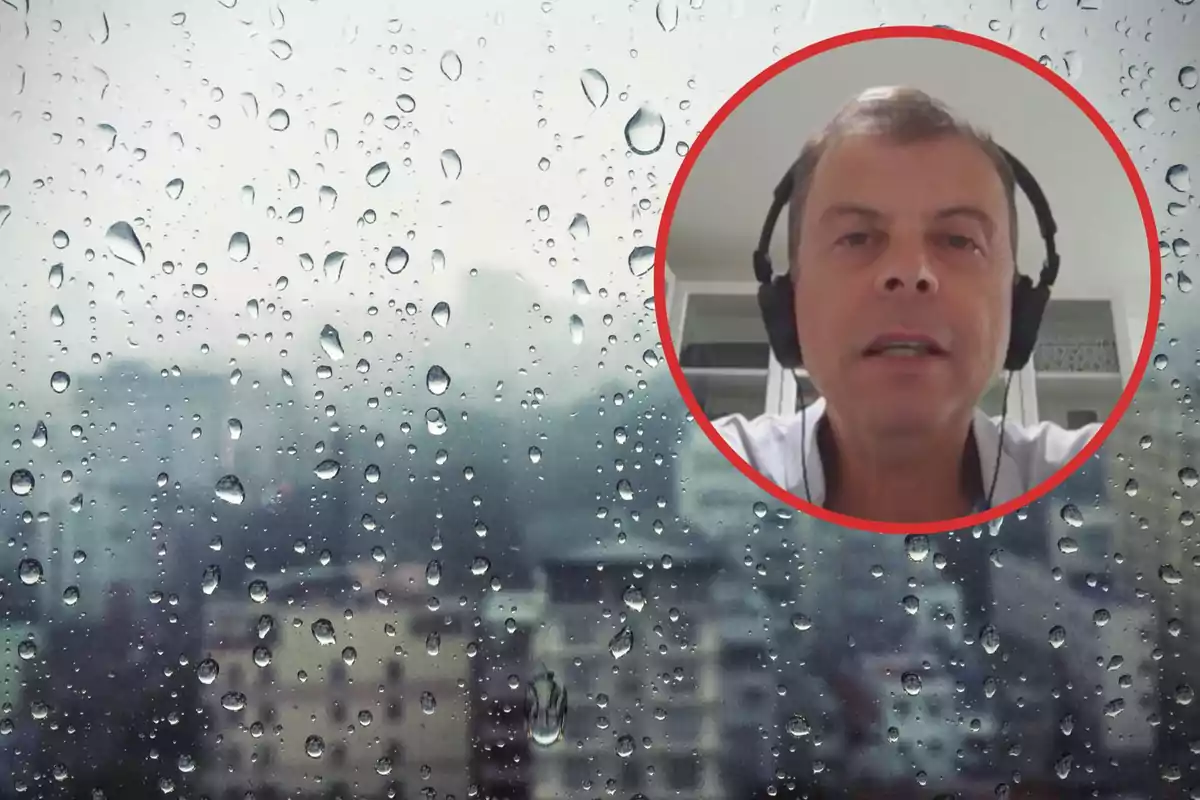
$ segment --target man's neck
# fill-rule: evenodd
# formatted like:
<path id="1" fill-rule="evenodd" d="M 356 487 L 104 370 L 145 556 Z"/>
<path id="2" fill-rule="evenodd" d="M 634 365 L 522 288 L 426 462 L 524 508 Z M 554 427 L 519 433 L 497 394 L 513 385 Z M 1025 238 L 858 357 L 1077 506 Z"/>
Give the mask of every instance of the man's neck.
<path id="1" fill-rule="evenodd" d="M 895 522 L 923 522 L 957 518 L 972 513 L 981 490 L 982 477 L 969 417 L 942 428 L 934 437 L 920 440 L 883 442 L 878 437 L 843 435 L 834 420 L 826 415 L 818 426 L 817 441 L 826 477 L 826 508 L 856 518 Z"/>

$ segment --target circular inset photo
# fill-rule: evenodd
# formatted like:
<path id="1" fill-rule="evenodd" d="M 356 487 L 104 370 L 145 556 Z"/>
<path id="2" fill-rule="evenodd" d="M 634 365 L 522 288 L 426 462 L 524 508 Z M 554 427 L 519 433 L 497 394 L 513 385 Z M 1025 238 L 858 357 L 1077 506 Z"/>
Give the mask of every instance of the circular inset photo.
<path id="1" fill-rule="evenodd" d="M 697 422 L 725 458 L 776 499 L 826 521 L 877 533 L 935 533 L 983 524 L 1033 502 L 1086 464 L 1118 422 L 1144 374 L 1158 320 L 1160 264 L 1157 233 L 1145 188 L 1117 135 L 1076 88 L 1024 54 L 982 37 L 935 27 L 890 27 L 845 34 L 791 55 L 757 76 L 719 110 L 688 153 L 669 194 L 657 240 L 655 283 L 657 317 L 667 363 Z"/>

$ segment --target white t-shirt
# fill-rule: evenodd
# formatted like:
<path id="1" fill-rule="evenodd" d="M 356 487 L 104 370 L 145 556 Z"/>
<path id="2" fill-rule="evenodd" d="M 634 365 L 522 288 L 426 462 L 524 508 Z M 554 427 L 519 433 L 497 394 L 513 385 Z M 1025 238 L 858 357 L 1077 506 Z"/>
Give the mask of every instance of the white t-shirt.
<path id="1" fill-rule="evenodd" d="M 714 427 L 730 446 L 764 477 L 798 497 L 823 506 L 825 498 L 824 470 L 817 443 L 816 431 L 825 411 L 825 400 L 821 397 L 801 411 L 788 415 L 764 415 L 751 419 L 737 413 L 713 420 Z M 1002 453 L 991 503 L 993 507 L 1017 498 L 1049 478 L 1081 451 L 1102 426 L 1095 423 L 1071 431 L 1048 421 L 1025 427 L 1010 420 L 1005 422 Z M 972 424 L 985 492 L 991 487 L 996 468 L 997 449 L 1000 445 L 1000 417 L 991 417 L 977 409 Z M 807 493 L 805 486 L 805 465 L 807 469 Z"/>

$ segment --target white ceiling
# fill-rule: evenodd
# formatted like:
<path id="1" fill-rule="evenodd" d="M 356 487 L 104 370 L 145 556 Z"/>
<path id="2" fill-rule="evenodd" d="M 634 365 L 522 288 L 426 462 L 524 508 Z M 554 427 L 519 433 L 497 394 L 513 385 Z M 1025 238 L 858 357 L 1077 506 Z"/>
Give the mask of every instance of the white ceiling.
<path id="1" fill-rule="evenodd" d="M 890 39 L 849 45 L 801 62 L 765 84 L 733 111 L 699 153 L 681 191 L 668 240 L 667 263 L 679 279 L 752 280 L 751 257 L 775 185 L 798 154 L 804 140 L 819 130 L 846 101 L 870 86 L 908 84 L 933 94 L 986 130 L 1029 167 L 1046 194 L 1058 224 L 1057 246 L 1063 260 L 1054 296 L 1099 297 L 1123 296 L 1129 307 L 1144 318 L 1149 298 L 1149 250 L 1136 199 L 1118 159 L 1092 122 L 1058 89 L 1023 67 L 984 50 L 947 41 L 928 39 Z M 1030 207 L 1018 197 L 1021 238 L 1019 261 L 1023 272 L 1036 275 L 1044 255 Z M 785 212 L 776 228 L 771 254 L 777 269 L 785 262 Z"/>

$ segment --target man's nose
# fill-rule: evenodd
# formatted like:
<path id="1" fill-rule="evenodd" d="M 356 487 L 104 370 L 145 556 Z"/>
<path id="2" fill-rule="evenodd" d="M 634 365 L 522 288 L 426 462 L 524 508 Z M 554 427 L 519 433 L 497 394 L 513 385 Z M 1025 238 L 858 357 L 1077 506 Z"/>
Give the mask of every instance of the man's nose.
<path id="1" fill-rule="evenodd" d="M 939 285 L 937 275 L 929 266 L 928 257 L 923 248 L 913 247 L 897 248 L 897 252 L 889 254 L 876 279 L 876 287 L 879 291 L 890 294 L 906 292 L 914 292 L 920 294 L 933 294 L 938 291 Z"/>

